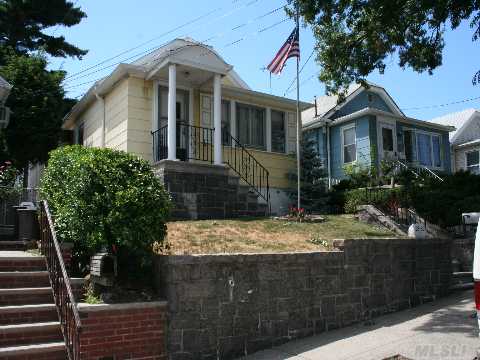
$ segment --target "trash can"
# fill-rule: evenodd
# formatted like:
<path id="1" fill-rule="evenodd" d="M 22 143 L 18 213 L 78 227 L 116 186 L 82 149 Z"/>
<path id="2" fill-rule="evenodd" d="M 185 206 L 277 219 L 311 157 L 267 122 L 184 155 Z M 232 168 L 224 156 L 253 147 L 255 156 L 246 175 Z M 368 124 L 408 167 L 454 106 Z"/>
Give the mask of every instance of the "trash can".
<path id="1" fill-rule="evenodd" d="M 13 238 L 14 240 L 18 240 L 19 238 L 19 219 L 17 210 L 22 209 L 26 209 L 26 207 L 21 205 L 17 205 L 19 206 L 12 206 L 12 207 L 14 210 L 14 221 Z"/>
<path id="2" fill-rule="evenodd" d="M 38 216 L 37 209 L 33 208 L 23 208 L 21 209 L 17 209 L 18 219 L 18 239 L 22 241 L 30 241 L 39 239 L 39 229 Z"/>

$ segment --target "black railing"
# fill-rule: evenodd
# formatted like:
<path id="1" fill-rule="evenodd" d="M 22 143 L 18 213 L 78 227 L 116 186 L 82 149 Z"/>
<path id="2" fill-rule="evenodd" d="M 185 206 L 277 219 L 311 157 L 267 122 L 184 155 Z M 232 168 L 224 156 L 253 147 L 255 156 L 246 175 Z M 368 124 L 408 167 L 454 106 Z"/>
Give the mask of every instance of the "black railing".
<path id="1" fill-rule="evenodd" d="M 190 160 L 206 161 L 207 162 L 213 163 L 213 129 L 178 123 L 176 131 L 176 144 L 177 142 L 176 154 L 178 159 L 183 161 Z M 152 131 L 153 141 L 153 157 L 154 163 L 168 158 L 168 126 L 165 126 L 153 132 Z"/>
<path id="2" fill-rule="evenodd" d="M 250 186 L 252 190 L 262 198 L 269 204 L 270 200 L 269 193 L 269 173 L 267 169 L 259 163 L 251 153 L 235 138 L 226 130 L 222 128 L 222 145 L 224 161 L 242 180 Z M 196 160 L 214 163 L 214 147 L 213 143 L 214 133 L 214 129 L 195 126 L 184 124 L 177 124 L 176 138 L 177 146 L 177 158 L 184 161 L 189 160 Z M 168 126 L 165 126 L 153 132 L 153 158 L 155 162 L 168 158 Z"/>
<path id="3" fill-rule="evenodd" d="M 60 247 L 57 239 L 51 214 L 46 201 L 40 203 L 41 252 L 46 258 L 47 268 L 58 314 L 60 319 L 61 327 L 67 350 L 69 360 L 80 360 L 80 334 L 82 328 L 78 311 L 71 287 L 70 280 L 66 271 Z"/>
<path id="4" fill-rule="evenodd" d="M 267 169 L 258 162 L 255 158 L 239 141 L 226 131 L 222 131 L 223 143 L 231 144 L 231 146 L 224 146 L 224 150 L 223 154 L 224 158 L 224 162 L 248 184 L 254 192 L 258 194 L 262 198 L 270 205 L 269 182 L 269 173 Z"/>
<path id="5" fill-rule="evenodd" d="M 378 187 L 371 188 L 365 188 L 365 199 L 368 204 L 376 206 L 379 209 L 386 215 L 390 216 L 396 223 L 407 227 L 413 224 L 423 224 L 427 229 L 427 221 L 419 216 L 407 206 L 403 202 L 399 197 L 397 193 L 391 191 L 391 189 Z"/>

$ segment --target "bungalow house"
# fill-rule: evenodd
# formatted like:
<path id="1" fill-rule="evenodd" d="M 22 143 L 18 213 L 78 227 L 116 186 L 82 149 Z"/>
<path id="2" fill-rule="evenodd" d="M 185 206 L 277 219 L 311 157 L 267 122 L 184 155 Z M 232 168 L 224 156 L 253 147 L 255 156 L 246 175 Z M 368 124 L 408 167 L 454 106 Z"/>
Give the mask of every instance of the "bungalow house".
<path id="1" fill-rule="evenodd" d="M 345 178 L 345 166 L 350 164 L 365 168 L 373 166 L 379 171 L 382 160 L 397 161 L 400 166 L 415 168 L 430 172 L 450 172 L 449 132 L 453 130 L 452 127 L 407 117 L 384 88 L 374 84 L 370 84 L 366 87 L 356 84 L 349 87 L 344 101 L 338 104 L 336 96 L 324 96 L 316 99 L 316 106 L 302 112 L 303 133 L 313 140 L 317 151 L 323 163 L 329 179 L 329 185 L 334 182 Z"/>
<path id="2" fill-rule="evenodd" d="M 290 154 L 295 151 L 296 135 L 296 101 L 252 90 L 213 48 L 188 38 L 174 40 L 130 64 L 119 64 L 111 74 L 94 84 L 65 117 L 63 129 L 73 131 L 75 142 L 86 146 L 107 147 L 132 153 L 150 162 L 172 196 L 175 206 L 173 217 L 199 219 L 264 214 L 270 206 L 273 213 L 285 212 L 290 202 L 288 173 L 295 170 L 295 159 Z M 313 105 L 301 102 L 302 110 Z"/>
<path id="3" fill-rule="evenodd" d="M 473 173 L 480 174 L 480 111 L 473 109 L 467 109 L 462 111 L 445 115 L 431 120 L 431 122 L 444 125 L 454 126 L 456 130 L 450 133 L 452 168 L 454 172 L 462 170 L 469 171 Z"/>

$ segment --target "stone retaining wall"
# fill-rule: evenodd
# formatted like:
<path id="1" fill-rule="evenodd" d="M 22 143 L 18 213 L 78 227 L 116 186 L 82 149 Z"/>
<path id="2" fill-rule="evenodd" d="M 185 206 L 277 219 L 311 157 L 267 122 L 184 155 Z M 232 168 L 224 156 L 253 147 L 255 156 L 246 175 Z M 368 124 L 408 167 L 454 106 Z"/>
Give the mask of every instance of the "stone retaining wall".
<path id="1" fill-rule="evenodd" d="M 283 343 L 293 339 L 312 335 L 366 320 L 379 315 L 411 307 L 447 293 L 451 277 L 450 240 L 378 239 L 374 240 L 348 240 L 336 242 L 339 251 L 306 253 L 235 255 L 177 256 L 158 256 L 156 263 L 157 285 L 168 302 L 168 332 L 167 346 L 169 359 L 230 359 Z"/>
<path id="2" fill-rule="evenodd" d="M 145 303 L 109 304 L 92 305 L 81 303 L 78 306 L 82 327 L 82 331 L 80 335 L 80 360 L 127 359 L 158 360 L 167 358 L 165 346 L 165 334 L 166 302 L 146 302 Z"/>

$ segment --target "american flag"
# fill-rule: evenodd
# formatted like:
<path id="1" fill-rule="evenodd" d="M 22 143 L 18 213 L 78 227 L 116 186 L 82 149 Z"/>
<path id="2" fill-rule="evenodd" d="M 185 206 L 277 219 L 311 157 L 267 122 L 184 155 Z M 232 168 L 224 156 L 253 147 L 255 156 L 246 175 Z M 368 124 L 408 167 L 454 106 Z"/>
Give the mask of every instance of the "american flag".
<path id="1" fill-rule="evenodd" d="M 287 40 L 283 45 L 278 52 L 275 57 L 267 67 L 270 72 L 274 74 L 278 74 L 282 71 L 287 60 L 292 57 L 296 57 L 300 58 L 300 51 L 299 40 L 298 27 L 296 27 L 290 35 Z"/>

